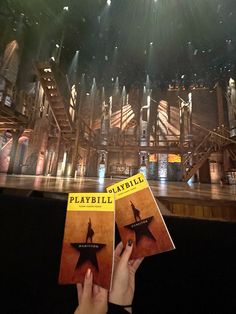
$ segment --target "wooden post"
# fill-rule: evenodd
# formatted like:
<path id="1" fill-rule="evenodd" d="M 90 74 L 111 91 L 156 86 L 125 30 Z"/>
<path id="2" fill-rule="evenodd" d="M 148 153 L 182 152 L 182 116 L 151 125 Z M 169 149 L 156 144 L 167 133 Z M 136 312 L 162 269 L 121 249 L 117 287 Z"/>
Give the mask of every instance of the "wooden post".
<path id="1" fill-rule="evenodd" d="M 72 163 L 71 172 L 70 176 L 73 177 L 75 177 L 75 173 L 77 165 L 78 159 L 79 140 L 80 132 L 79 123 L 79 119 L 77 118 L 76 128 L 75 139 L 75 144 L 73 148 L 72 155 Z"/>
<path id="2" fill-rule="evenodd" d="M 24 131 L 24 130 L 25 129 L 21 128 L 12 133 L 12 146 L 10 156 L 10 160 L 8 169 L 7 173 L 9 174 L 13 174 L 15 162 L 16 154 L 18 145 L 18 141 L 20 137 Z"/>
<path id="3" fill-rule="evenodd" d="M 57 171 L 59 158 L 59 153 L 61 141 L 61 131 L 59 131 L 58 133 L 57 144 L 56 142 L 55 152 L 52 169 L 52 173 L 51 171 L 52 176 L 56 176 L 57 175 Z"/>
<path id="4" fill-rule="evenodd" d="M 218 118 L 218 125 L 220 126 L 225 124 L 224 114 L 224 110 L 223 97 L 222 88 L 218 82 L 216 88 L 217 98 L 217 102 Z"/>

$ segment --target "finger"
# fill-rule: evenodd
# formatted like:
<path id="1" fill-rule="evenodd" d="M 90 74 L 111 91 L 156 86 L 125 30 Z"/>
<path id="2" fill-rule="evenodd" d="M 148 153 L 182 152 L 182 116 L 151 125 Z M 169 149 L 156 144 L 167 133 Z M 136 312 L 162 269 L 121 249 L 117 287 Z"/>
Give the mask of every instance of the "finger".
<path id="1" fill-rule="evenodd" d="M 80 302 L 82 295 L 83 290 L 82 286 L 83 285 L 79 283 L 75 286 L 77 286 L 77 291 L 78 301 Z"/>
<path id="2" fill-rule="evenodd" d="M 125 248 L 123 253 L 122 254 L 121 258 L 121 262 L 128 263 L 130 257 L 132 252 L 133 246 L 133 242 L 132 240 L 128 240 Z"/>
<path id="3" fill-rule="evenodd" d="M 108 294 L 108 291 L 100 286 L 99 286 L 95 284 L 93 286 L 93 292 L 94 296 L 98 294 L 104 298 L 106 298 Z"/>
<path id="4" fill-rule="evenodd" d="M 93 294 L 94 296 L 98 294 L 100 290 L 100 287 L 99 286 L 94 284 L 93 287 Z"/>
<path id="5" fill-rule="evenodd" d="M 106 302 L 107 304 L 108 300 L 108 290 L 104 289 L 105 288 L 99 287 L 100 288 L 99 291 L 99 292 L 102 297 Z"/>
<path id="6" fill-rule="evenodd" d="M 121 241 L 117 246 L 115 250 L 115 255 L 116 257 L 120 257 L 121 254 L 123 249 L 123 244 Z"/>
<path id="7" fill-rule="evenodd" d="M 86 298 L 90 298 L 92 294 L 93 277 L 91 270 L 92 269 L 88 269 L 86 273 L 84 281 L 83 292 L 82 297 Z"/>
<path id="8" fill-rule="evenodd" d="M 133 271 L 136 272 L 140 265 L 144 259 L 145 258 L 139 258 L 135 260 L 134 260 L 132 264 Z"/>

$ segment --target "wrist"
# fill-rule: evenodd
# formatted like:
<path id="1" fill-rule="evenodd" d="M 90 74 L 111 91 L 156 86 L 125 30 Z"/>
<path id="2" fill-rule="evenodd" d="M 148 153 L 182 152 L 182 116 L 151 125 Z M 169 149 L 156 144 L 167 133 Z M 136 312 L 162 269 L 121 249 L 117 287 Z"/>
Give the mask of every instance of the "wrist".
<path id="1" fill-rule="evenodd" d="M 114 293 L 113 295 L 112 290 L 109 294 L 108 301 L 114 304 L 116 304 L 122 306 L 127 305 L 128 303 L 128 305 L 132 304 L 132 299 L 130 300 L 129 296 L 127 299 L 127 294 L 124 294 L 120 293 L 122 294 Z"/>
<path id="2" fill-rule="evenodd" d="M 79 307 L 77 307 L 74 313 L 75 314 L 79 314 Z"/>
<path id="3" fill-rule="evenodd" d="M 119 314 L 117 313 L 121 314 L 130 313 L 132 314 L 132 306 L 131 304 L 127 304 L 123 305 L 117 304 L 109 301 L 108 304 L 108 313 Z"/>

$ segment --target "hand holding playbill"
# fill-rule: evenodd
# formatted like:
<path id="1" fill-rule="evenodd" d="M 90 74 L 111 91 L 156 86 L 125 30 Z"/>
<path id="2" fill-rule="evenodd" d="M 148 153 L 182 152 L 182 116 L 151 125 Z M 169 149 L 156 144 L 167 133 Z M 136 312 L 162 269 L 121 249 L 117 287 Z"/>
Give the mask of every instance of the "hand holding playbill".
<path id="1" fill-rule="evenodd" d="M 106 193 L 69 193 L 66 219 L 64 235 L 59 278 L 59 283 L 63 284 L 74 283 L 82 283 L 88 268 L 92 271 L 94 283 L 104 288 L 109 289 L 111 281 L 112 268 L 113 262 L 114 238 L 114 195 Z"/>
<path id="2" fill-rule="evenodd" d="M 157 204 L 150 188 L 143 174 L 141 173 L 136 175 L 108 187 L 106 192 L 115 193 L 116 205 L 116 220 L 123 244 L 125 245 L 130 238 L 134 242 L 134 248 L 131 257 L 131 259 L 139 258 L 174 249 L 174 244 L 171 238 L 161 214 L 160 210 Z"/>

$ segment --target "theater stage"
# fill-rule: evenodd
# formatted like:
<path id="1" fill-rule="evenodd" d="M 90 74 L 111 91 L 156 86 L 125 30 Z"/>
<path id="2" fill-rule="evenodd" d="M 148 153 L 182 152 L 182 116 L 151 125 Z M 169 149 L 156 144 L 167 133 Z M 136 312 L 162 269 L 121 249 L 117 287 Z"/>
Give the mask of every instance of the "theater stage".
<path id="1" fill-rule="evenodd" d="M 182 182 L 169 182 L 149 181 L 152 190 L 160 205 L 163 214 L 175 214 L 181 216 L 188 216 L 202 218 L 213 219 L 236 220 L 236 185 L 201 184 L 195 183 L 190 184 Z M 38 176 L 10 175 L 0 174 L 0 185 L 1 193 L 10 194 L 10 193 L 24 196 L 28 196 L 32 195 L 36 196 L 65 199 L 68 192 L 104 192 L 106 187 L 120 180 L 116 178 L 107 178 L 103 179 L 93 178 L 73 178 L 51 177 Z"/>

